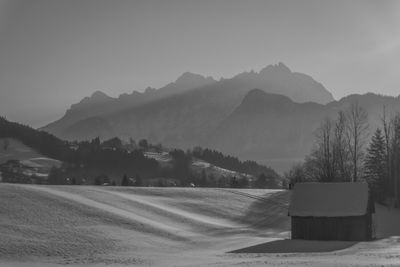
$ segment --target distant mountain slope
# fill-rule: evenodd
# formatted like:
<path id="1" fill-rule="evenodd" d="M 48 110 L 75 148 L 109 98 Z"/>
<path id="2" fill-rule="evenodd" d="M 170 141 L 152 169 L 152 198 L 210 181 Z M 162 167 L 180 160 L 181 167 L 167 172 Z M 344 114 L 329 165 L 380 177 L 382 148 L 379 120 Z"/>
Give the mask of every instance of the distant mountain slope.
<path id="1" fill-rule="evenodd" d="M 286 66 L 282 62 L 277 65 L 270 65 L 263 69 L 259 73 L 253 72 L 245 72 L 237 75 L 230 79 L 222 79 L 218 82 L 209 77 L 207 78 L 200 75 L 187 72 L 181 75 L 176 81 L 158 89 L 147 88 L 145 92 L 141 93 L 135 91 L 131 94 L 124 94 L 117 98 L 111 98 L 100 92 L 95 92 L 90 98 L 85 98 L 77 104 L 72 105 L 63 118 L 44 127 L 42 129 L 61 137 L 71 139 L 85 139 L 92 134 L 86 135 L 83 131 L 79 130 L 73 124 L 91 117 L 117 117 L 110 115 L 115 113 L 126 114 L 133 108 L 148 104 L 152 106 L 160 104 L 153 102 L 182 94 L 187 95 L 182 98 L 184 99 L 201 96 L 196 101 L 196 106 L 212 104 L 218 104 L 225 114 L 230 113 L 239 104 L 246 93 L 250 90 L 255 88 L 259 88 L 267 92 L 285 95 L 297 102 L 308 102 L 310 101 L 324 104 L 334 100 L 331 94 L 320 84 L 307 75 L 293 72 Z M 70 126 L 78 131 L 74 136 Z M 193 92 L 201 89 L 202 92 Z M 115 128 L 117 133 L 119 128 Z"/>
<path id="2" fill-rule="evenodd" d="M 313 141 L 313 132 L 327 112 L 326 106 L 314 103 L 295 103 L 287 97 L 280 95 L 266 93 L 258 89 L 254 89 L 248 93 L 239 106 L 219 125 L 214 134 L 210 136 L 210 140 L 211 146 L 226 152 L 251 159 L 259 159 L 294 157 L 301 157 L 309 151 Z"/>
<path id="3" fill-rule="evenodd" d="M 305 74 L 291 71 L 287 66 L 282 63 L 275 65 L 270 65 L 261 70 L 259 73 L 253 72 L 249 72 L 241 73 L 232 79 L 237 80 L 246 85 L 249 89 L 260 88 L 266 92 L 284 95 L 296 102 L 314 102 L 324 104 L 334 101 L 332 94 L 320 83 L 315 81 L 313 78 Z"/>
<path id="4" fill-rule="evenodd" d="M 145 148 L 140 148 L 132 144 L 124 144 L 119 138 L 113 138 L 102 143 L 97 137 L 89 142 L 71 143 L 61 140 L 52 135 L 15 122 L 11 122 L 0 116 L 0 165 L 9 160 L 20 160 L 23 165 L 34 168 L 46 168 L 46 177 L 52 166 L 61 166 L 62 162 L 66 163 L 63 173 L 64 178 L 75 177 L 81 182 L 82 175 L 86 182 L 98 175 L 108 175 L 116 180 L 128 173 L 151 179 L 172 177 L 177 178 L 171 170 L 176 170 L 175 161 L 180 154 L 186 157 L 191 164 L 191 178 L 200 177 L 203 170 L 215 178 L 236 176 L 238 178 L 248 177 L 256 178 L 262 173 L 277 183 L 281 178 L 273 169 L 250 161 L 243 162 L 234 157 L 206 149 L 204 154 L 200 153 L 203 149 L 197 148 L 197 154 L 174 150 L 169 153 L 164 150 L 162 145 L 149 145 Z M 102 126 L 102 119 L 90 118 L 82 122 L 88 127 Z M 63 184 L 67 180 L 61 180 L 60 176 L 56 184 Z M 8 173 L 9 181 L 17 181 L 15 177 L 10 178 L 10 173 Z M 180 185 L 189 185 L 184 183 Z M 85 172 L 81 171 L 85 168 Z"/>
<path id="5" fill-rule="evenodd" d="M 272 163 L 277 160 L 288 163 L 302 159 L 309 153 L 315 139 L 315 131 L 325 117 L 336 118 L 338 111 L 348 109 L 352 103 L 357 103 L 367 111 L 369 127 L 371 134 L 377 127 L 381 127 L 381 118 L 385 107 L 388 117 L 400 111 L 400 97 L 383 96 L 370 93 L 362 95 L 351 95 L 339 100 L 324 105 L 313 103 L 296 103 L 283 96 L 264 93 L 263 91 L 255 89 L 248 93 L 240 105 L 224 120 L 210 137 L 210 145 L 224 152 L 248 159 L 259 160 L 281 170 L 280 166 Z"/>
<path id="6" fill-rule="evenodd" d="M 315 137 L 315 131 L 326 116 L 334 118 L 339 110 L 345 110 L 353 103 L 359 103 L 368 112 L 371 133 L 377 127 L 381 127 L 381 116 L 385 105 L 388 115 L 400 112 L 400 98 L 382 96 L 373 94 L 353 95 L 325 105 L 313 103 L 297 103 L 284 96 L 266 93 L 258 89 L 250 91 L 236 108 L 233 99 L 218 103 L 215 98 L 210 97 L 204 90 L 198 90 L 190 94 L 177 96 L 168 100 L 164 100 L 153 106 L 145 106 L 135 109 L 121 117 L 116 114 L 108 120 L 114 123 L 113 127 L 123 129 L 119 134 L 124 137 L 130 134 L 136 138 L 148 138 L 153 142 L 158 142 L 175 147 L 187 148 L 199 144 L 206 147 L 211 147 L 244 159 L 258 160 L 281 171 L 287 169 L 293 162 L 302 160 L 311 150 Z M 198 99 L 207 99 L 199 104 Z M 230 113 L 225 111 L 232 109 Z"/>
<path id="7" fill-rule="evenodd" d="M 326 103 L 331 97 L 320 84 L 308 76 L 292 72 L 282 64 L 268 66 L 259 73 L 249 72 L 240 74 L 230 79 L 222 79 L 218 82 L 193 74 L 185 74 L 176 82 L 158 90 L 150 89 L 141 95 L 158 94 L 159 98 L 152 98 L 139 104 L 128 104 L 120 109 L 113 108 L 111 113 L 105 108 L 103 113 L 80 120 L 76 117 L 73 123 L 65 124 L 66 117 L 54 123 L 57 127 L 48 126 L 43 129 L 63 138 L 81 140 L 99 136 L 104 139 L 118 136 L 126 140 L 131 137 L 136 140 L 146 138 L 152 143 L 161 143 L 166 146 L 185 149 L 198 145 L 215 149 L 241 158 L 260 161 L 281 171 L 286 169 L 295 161 L 301 160 L 311 150 L 315 131 L 324 117 L 335 117 L 338 111 L 348 108 L 351 103 L 358 103 L 368 111 L 371 132 L 379 125 L 384 105 L 389 113 L 400 112 L 400 98 L 377 95 L 370 93 L 362 95 L 350 95 L 339 100 Z M 197 80 L 197 84 L 206 83 L 197 88 L 184 89 L 191 80 Z M 321 96 L 318 103 L 307 102 L 306 95 L 311 98 Z M 98 99 L 110 103 L 107 97 L 97 94 Z M 248 86 L 264 85 L 257 90 Z M 284 96 L 283 92 L 292 96 Z M 318 91 L 320 94 L 309 93 Z"/>
<path id="8" fill-rule="evenodd" d="M 400 112 L 400 98 L 382 96 L 369 93 L 364 95 L 352 95 L 325 105 L 310 102 L 304 103 L 296 103 L 289 98 L 281 95 L 266 93 L 262 90 L 242 91 L 236 87 L 229 86 L 233 81 L 223 82 L 157 100 L 153 102 L 110 114 L 106 114 L 102 117 L 94 117 L 77 123 L 67 128 L 61 136 L 71 139 L 83 139 L 98 136 L 106 138 L 116 135 L 125 139 L 132 138 L 137 139 L 145 138 L 154 143 L 161 143 L 169 147 L 188 148 L 198 145 L 214 148 L 226 153 L 245 159 L 256 160 L 273 167 L 280 171 L 287 169 L 293 162 L 302 160 L 304 156 L 310 152 L 314 139 L 314 133 L 323 118 L 336 116 L 338 110 L 345 110 L 352 103 L 358 103 L 368 111 L 371 132 L 379 126 L 384 105 L 389 113 Z"/>
<path id="9" fill-rule="evenodd" d="M 78 122 L 86 119 L 92 117 L 116 112 L 153 101 L 199 87 L 200 87 L 216 82 L 210 77 L 206 77 L 188 72 L 185 72 L 174 82 L 168 84 L 160 89 L 148 88 L 142 93 L 140 92 L 134 91 L 130 94 L 122 94 L 117 98 L 113 98 L 100 91 L 93 93 L 90 97 L 86 97 L 76 104 L 71 105 L 70 109 L 67 110 L 65 115 L 61 119 L 49 124 L 41 129 L 62 137 L 69 137 L 67 136 L 63 136 L 66 129 Z"/>
<path id="10" fill-rule="evenodd" d="M 86 136 L 86 139 L 89 140 L 98 137 L 104 140 L 105 139 L 116 136 L 115 135 L 114 131 L 108 122 L 108 121 L 100 117 L 94 116 L 96 117 L 90 117 L 77 122 L 66 128 L 62 136 L 66 139 L 70 140 L 74 140 L 76 135 L 82 135 Z"/>
<path id="11" fill-rule="evenodd" d="M 344 109 L 348 107 L 352 103 L 357 103 L 361 106 L 367 111 L 369 119 L 370 127 L 373 129 L 381 125 L 381 120 L 384 108 L 386 109 L 387 115 L 389 117 L 396 114 L 396 113 L 400 112 L 400 95 L 397 97 L 388 96 L 380 95 L 372 93 L 361 94 L 352 94 L 345 97 L 337 101 L 328 104 L 327 107 L 335 111 L 339 109 Z"/>

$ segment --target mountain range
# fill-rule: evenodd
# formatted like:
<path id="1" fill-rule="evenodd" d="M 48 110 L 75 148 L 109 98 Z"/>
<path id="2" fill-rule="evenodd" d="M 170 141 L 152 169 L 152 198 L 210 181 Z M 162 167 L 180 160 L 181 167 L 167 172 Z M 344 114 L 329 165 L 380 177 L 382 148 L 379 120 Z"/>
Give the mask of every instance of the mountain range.
<path id="1" fill-rule="evenodd" d="M 217 81 L 212 78 L 186 72 L 175 81 L 159 89 L 148 88 L 143 92 L 134 92 L 113 98 L 99 91 L 71 106 L 62 118 L 42 128 L 58 137 L 70 140 L 90 139 L 98 136 L 103 139 L 118 136 L 124 139 L 147 139 L 153 143 L 160 143 L 172 147 L 187 148 L 199 145 L 219 150 L 246 159 L 257 160 L 270 165 L 278 170 L 285 170 L 294 162 L 303 158 L 311 149 L 314 137 L 313 133 L 325 116 L 332 116 L 352 103 L 357 102 L 366 109 L 370 116 L 371 127 L 377 126 L 384 105 L 389 110 L 400 111 L 400 98 L 382 96 L 373 94 L 357 95 L 350 95 L 338 101 L 334 100 L 331 93 L 321 84 L 308 75 L 292 71 L 282 63 L 275 65 L 270 65 L 258 72 L 253 71 L 241 73 L 231 78 Z"/>

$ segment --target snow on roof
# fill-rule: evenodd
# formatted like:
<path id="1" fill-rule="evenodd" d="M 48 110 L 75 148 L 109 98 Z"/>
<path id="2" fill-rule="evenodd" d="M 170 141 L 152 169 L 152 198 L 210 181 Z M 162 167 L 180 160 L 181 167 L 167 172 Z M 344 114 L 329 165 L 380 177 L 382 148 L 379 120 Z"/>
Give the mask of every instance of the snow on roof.
<path id="1" fill-rule="evenodd" d="M 297 183 L 294 187 L 291 197 L 289 209 L 289 215 L 293 216 L 333 217 L 358 216 L 367 214 L 368 206 L 369 192 L 367 183 L 360 182 L 358 183 Z"/>

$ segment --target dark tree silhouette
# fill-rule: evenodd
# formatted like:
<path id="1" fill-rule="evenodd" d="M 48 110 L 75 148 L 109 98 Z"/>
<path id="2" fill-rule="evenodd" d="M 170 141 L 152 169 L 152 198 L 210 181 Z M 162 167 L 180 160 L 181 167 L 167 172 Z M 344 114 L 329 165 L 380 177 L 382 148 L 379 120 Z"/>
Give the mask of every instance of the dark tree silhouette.
<path id="1" fill-rule="evenodd" d="M 254 161 L 247 161 L 241 162 L 238 158 L 227 155 L 225 155 L 220 152 L 214 150 L 208 149 L 204 149 L 200 147 L 195 147 L 192 152 L 193 157 L 203 160 L 219 167 L 243 173 L 252 174 L 250 175 L 258 176 L 262 173 L 267 174 L 276 179 L 280 179 L 280 176 L 272 169 L 268 167 L 259 164 Z"/>
<path id="2" fill-rule="evenodd" d="M 147 151 L 149 146 L 148 141 L 145 139 L 141 139 L 143 140 L 140 140 L 138 144 L 141 149 L 145 151 Z"/>
<path id="3" fill-rule="evenodd" d="M 3 142 L 3 150 L 6 151 L 8 150 L 10 143 L 8 139 L 5 139 Z"/>
<path id="4" fill-rule="evenodd" d="M 126 174 L 125 174 L 122 179 L 121 184 L 121 186 L 129 186 L 129 180 Z"/>
<path id="5" fill-rule="evenodd" d="M 384 202 L 385 188 L 386 188 L 385 181 L 387 181 L 386 175 L 387 177 L 386 169 L 387 171 L 386 162 L 386 153 L 384 136 L 382 135 L 382 131 L 378 128 L 375 132 L 371 140 L 371 142 L 367 150 L 367 154 L 365 162 L 365 173 L 366 179 L 370 185 L 375 199 L 380 202 Z"/>
<path id="6" fill-rule="evenodd" d="M 256 183 L 256 187 L 259 188 L 265 188 L 267 184 L 267 178 L 265 174 L 263 173 L 261 174 L 257 177 Z"/>
<path id="7" fill-rule="evenodd" d="M 135 179 L 134 186 L 135 186 L 139 187 L 143 185 L 143 182 L 141 176 L 137 174 L 135 177 Z"/>

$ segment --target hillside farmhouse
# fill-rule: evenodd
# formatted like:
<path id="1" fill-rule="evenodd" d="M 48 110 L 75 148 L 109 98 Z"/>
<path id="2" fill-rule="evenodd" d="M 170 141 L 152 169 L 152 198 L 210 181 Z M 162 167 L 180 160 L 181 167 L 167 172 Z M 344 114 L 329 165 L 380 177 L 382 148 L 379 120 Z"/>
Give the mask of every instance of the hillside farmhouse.
<path id="1" fill-rule="evenodd" d="M 372 215 L 375 211 L 375 207 L 367 183 L 360 182 L 358 183 L 297 183 L 293 189 L 290 202 L 288 215 L 291 216 L 291 239 L 324 240 L 334 240 L 361 241 L 370 240 L 374 238 L 373 220 Z"/>

